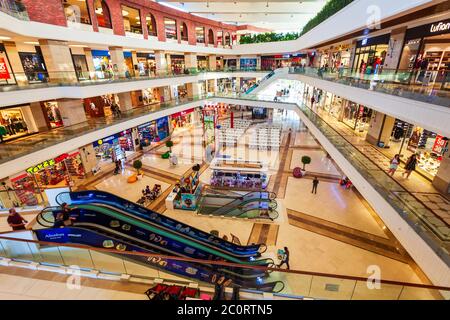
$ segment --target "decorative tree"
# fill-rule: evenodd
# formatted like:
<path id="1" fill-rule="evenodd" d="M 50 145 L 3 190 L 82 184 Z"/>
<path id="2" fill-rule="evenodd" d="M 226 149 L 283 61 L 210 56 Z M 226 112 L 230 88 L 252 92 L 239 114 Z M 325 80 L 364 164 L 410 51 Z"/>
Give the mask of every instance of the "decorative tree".
<path id="1" fill-rule="evenodd" d="M 137 175 L 140 175 L 140 169 L 141 169 L 143 165 L 141 161 L 142 160 L 135 160 L 133 163 L 133 168 L 135 168 L 137 172 Z"/>
<path id="2" fill-rule="evenodd" d="M 311 157 L 307 156 L 302 156 L 301 161 L 303 165 L 303 170 L 305 170 L 305 167 L 306 165 L 311 163 Z"/>
<path id="3" fill-rule="evenodd" d="M 170 151 L 171 152 L 172 152 L 171 148 L 173 147 L 173 142 L 170 140 L 165 143 L 166 147 L 168 147 Z"/>

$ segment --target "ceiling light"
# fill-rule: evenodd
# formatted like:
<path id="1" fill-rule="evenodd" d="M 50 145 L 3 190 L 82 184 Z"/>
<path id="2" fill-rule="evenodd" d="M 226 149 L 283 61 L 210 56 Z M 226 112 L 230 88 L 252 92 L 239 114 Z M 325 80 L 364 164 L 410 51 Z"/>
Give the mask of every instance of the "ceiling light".
<path id="1" fill-rule="evenodd" d="M 29 42 L 24 42 L 25 44 L 38 45 L 39 45 L 39 42 L 27 41 Z"/>
<path id="2" fill-rule="evenodd" d="M 73 47 L 85 48 L 88 46 L 85 45 L 73 44 L 68 46 Z"/>
<path id="3" fill-rule="evenodd" d="M 129 12 L 125 10 L 122 10 L 122 16 L 128 16 L 129 14 Z"/>
<path id="4" fill-rule="evenodd" d="M 5 36 L 0 36 L 0 40 L 8 40 L 12 38 Z"/>

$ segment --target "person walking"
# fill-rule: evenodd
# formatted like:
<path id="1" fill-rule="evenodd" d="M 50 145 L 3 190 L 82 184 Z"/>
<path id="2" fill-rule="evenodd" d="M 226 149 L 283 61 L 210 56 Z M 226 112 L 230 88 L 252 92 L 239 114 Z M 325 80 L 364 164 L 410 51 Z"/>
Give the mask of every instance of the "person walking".
<path id="1" fill-rule="evenodd" d="M 392 177 L 394 175 L 397 169 L 400 162 L 400 158 L 399 154 L 396 154 L 392 160 L 391 160 L 388 172 Z"/>
<path id="2" fill-rule="evenodd" d="M 8 225 L 12 228 L 13 231 L 21 230 L 25 230 L 25 224 L 29 222 L 23 218 L 18 212 L 16 212 L 15 208 L 11 208 L 10 210 L 9 208 L 9 214 L 7 220 Z"/>
<path id="3" fill-rule="evenodd" d="M 281 261 L 277 268 L 281 268 L 285 263 L 286 265 L 287 270 L 290 270 L 289 259 L 290 253 L 287 247 L 284 247 L 284 252 L 281 257 Z"/>
<path id="4" fill-rule="evenodd" d="M 313 181 L 313 185 L 311 193 L 317 194 L 317 189 L 319 182 L 318 178 L 316 177 L 314 177 Z"/>
<path id="5" fill-rule="evenodd" d="M 406 174 L 406 179 L 408 179 L 411 173 L 415 170 L 417 163 L 417 156 L 416 154 L 412 154 L 408 159 L 405 166 L 405 172 L 402 174 L 403 178 Z"/>
<path id="6" fill-rule="evenodd" d="M 311 98 L 311 108 L 313 108 L 315 101 L 315 99 L 313 95 Z"/>

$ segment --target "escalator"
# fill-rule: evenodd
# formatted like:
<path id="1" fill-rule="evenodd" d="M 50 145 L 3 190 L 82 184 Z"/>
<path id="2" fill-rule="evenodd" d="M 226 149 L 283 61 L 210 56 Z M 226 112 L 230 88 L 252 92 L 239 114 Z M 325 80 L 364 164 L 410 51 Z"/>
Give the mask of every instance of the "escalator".
<path id="1" fill-rule="evenodd" d="M 56 200 L 59 204 L 66 203 L 73 206 L 89 205 L 106 206 L 127 214 L 140 218 L 162 230 L 173 233 L 180 236 L 186 237 L 199 244 L 208 247 L 212 247 L 216 250 L 239 259 L 244 258 L 256 257 L 265 252 L 267 248 L 265 244 L 260 244 L 245 246 L 235 244 L 224 240 L 220 238 L 153 211 L 137 204 L 107 192 L 99 191 L 80 191 L 76 192 L 65 192 L 58 195 Z"/>
<path id="2" fill-rule="evenodd" d="M 263 277 L 268 276 L 268 273 L 258 269 L 223 267 L 213 265 L 159 258 L 134 255 L 125 255 L 119 253 L 130 252 L 138 252 L 162 254 L 167 255 L 173 254 L 173 252 L 163 250 L 149 241 L 145 241 L 140 237 L 136 237 L 137 233 L 133 234 L 129 232 L 128 228 L 122 228 L 114 229 L 93 223 L 81 222 L 77 222 L 75 226 L 55 229 L 47 227 L 53 226 L 54 208 L 47 208 L 38 215 L 37 222 L 48 229 L 43 229 L 35 230 L 37 238 L 41 241 L 82 244 L 95 247 L 111 249 L 117 251 L 121 258 L 133 261 L 143 265 L 157 268 L 177 275 L 196 279 L 203 282 L 214 283 L 215 279 L 222 276 L 230 282 L 243 287 L 262 291 L 279 292 L 284 288 L 284 284 L 280 281 L 272 282 L 264 282 Z"/>
<path id="3" fill-rule="evenodd" d="M 203 194 L 199 203 L 199 208 L 198 213 L 208 215 L 222 216 L 254 219 L 254 218 L 275 220 L 278 216 L 278 212 L 274 209 L 277 209 L 276 194 L 271 192 L 250 192 L 245 195 L 239 196 L 232 194 L 228 195 L 212 194 Z"/>

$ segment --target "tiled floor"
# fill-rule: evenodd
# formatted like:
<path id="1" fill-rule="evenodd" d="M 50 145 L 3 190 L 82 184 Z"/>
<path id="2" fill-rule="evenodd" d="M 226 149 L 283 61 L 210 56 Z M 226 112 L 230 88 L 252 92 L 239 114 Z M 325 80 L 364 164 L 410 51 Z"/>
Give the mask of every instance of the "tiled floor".
<path id="1" fill-rule="evenodd" d="M 278 248 L 287 246 L 291 253 L 291 269 L 357 276 L 368 276 L 368 266 L 376 265 L 381 268 L 383 279 L 421 283 L 420 279 L 409 265 L 362 248 L 313 232 L 289 224 L 287 209 L 296 210 L 315 217 L 387 239 L 389 238 L 381 225 L 373 218 L 372 213 L 354 191 L 344 189 L 334 182 L 320 178 L 320 182 L 317 195 L 311 194 L 311 179 L 294 179 L 289 171 L 295 166 L 300 165 L 299 160 L 303 154 L 312 155 L 313 161 L 310 166 L 319 172 L 336 175 L 340 173 L 333 162 L 326 158 L 325 154 L 292 112 L 275 112 L 274 122 L 281 123 L 285 131 L 283 139 L 287 144 L 278 152 L 272 152 L 249 150 L 245 145 L 245 140 L 249 133 L 243 138 L 244 142 L 237 147 L 226 147 L 222 153 L 253 160 L 257 159 L 267 161 L 270 165 L 272 186 L 282 191 L 283 196 L 277 199 L 279 216 L 271 225 L 277 227 L 276 237 L 272 231 L 274 245 L 269 245 L 267 252 L 262 256 L 272 258 L 277 262 L 276 253 Z M 165 152 L 165 147 L 143 155 L 142 160 L 147 170 L 143 179 L 134 184 L 127 184 L 126 177 L 134 172 L 127 168 L 121 175 L 108 175 L 103 179 L 94 183 L 96 188 L 114 193 L 133 201 L 138 199 L 141 191 L 146 185 L 161 184 L 164 190 L 170 186 L 174 180 L 189 169 L 194 163 L 201 162 L 203 151 L 200 128 L 180 130 L 174 137 L 173 152 L 179 156 L 179 165 L 172 169 L 166 160 L 161 159 L 158 153 Z M 232 234 L 237 236 L 244 245 L 253 237 L 251 231 L 255 229 L 255 221 L 243 219 L 222 218 L 202 216 L 190 211 L 168 210 L 162 205 L 157 207 L 159 212 L 208 232 L 212 230 L 220 230 L 220 236 L 226 234 L 230 240 Z M 270 278 L 287 280 L 286 293 L 304 294 L 304 282 L 300 276 L 273 273 Z M 201 176 L 201 182 L 208 184 L 212 170 L 206 169 Z M 287 130 L 292 127 L 292 137 L 288 139 Z M 97 293 L 88 291 L 87 296 L 97 297 Z M 28 291 L 24 289 L 18 294 Z M 32 295 L 38 295 L 33 290 Z M 157 176 L 159 170 L 161 177 Z M 105 296 L 99 293 L 99 297 Z"/>

